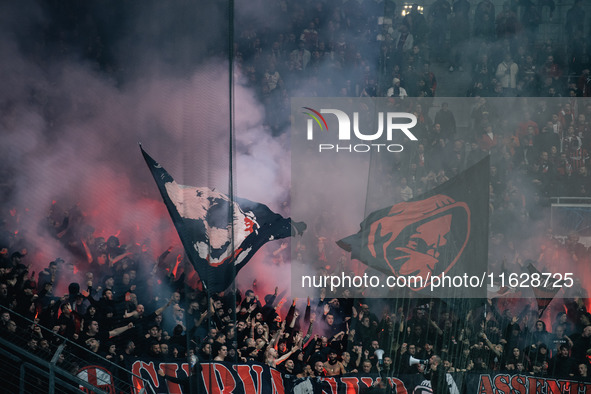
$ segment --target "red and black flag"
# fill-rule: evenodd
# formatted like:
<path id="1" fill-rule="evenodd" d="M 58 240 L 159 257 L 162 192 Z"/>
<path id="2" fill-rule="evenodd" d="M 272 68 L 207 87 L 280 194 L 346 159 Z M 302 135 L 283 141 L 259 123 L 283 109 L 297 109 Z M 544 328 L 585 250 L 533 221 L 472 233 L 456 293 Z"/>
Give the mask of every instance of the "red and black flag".
<path id="1" fill-rule="evenodd" d="M 151 157 L 141 148 L 142 153 L 153 176 L 181 240 L 186 254 L 206 287 L 213 292 L 223 292 L 233 281 L 236 274 L 264 244 L 269 241 L 302 234 L 307 226 L 301 222 L 293 222 L 270 210 L 266 205 L 239 198 L 232 199 L 224 194 L 205 187 L 197 187 L 180 185 Z"/>
<path id="2" fill-rule="evenodd" d="M 536 274 L 539 279 L 538 286 L 531 284 L 533 292 L 535 296 L 538 307 L 538 317 L 541 318 L 543 314 L 555 296 L 561 288 L 561 286 L 557 285 L 558 280 L 553 278 L 552 276 L 545 276 L 534 266 L 534 262 L 531 260 L 525 260 L 530 277 Z"/>
<path id="3" fill-rule="evenodd" d="M 371 267 L 392 276 L 419 277 L 423 279 L 422 286 L 410 286 L 411 290 L 419 291 L 429 286 L 434 277 L 445 275 L 475 275 L 483 279 L 487 270 L 488 246 L 489 176 L 489 157 L 486 158 L 443 184 L 420 196 L 371 213 L 361 224 L 359 232 L 336 242 L 340 247 L 351 252 L 351 257 L 359 260 Z M 481 288 L 467 287 L 470 292 L 462 295 L 466 297 L 475 297 L 486 296 L 486 286 L 483 282 Z M 438 289 L 438 295 L 458 296 L 457 292 L 451 293 L 452 287 L 446 284 Z"/>

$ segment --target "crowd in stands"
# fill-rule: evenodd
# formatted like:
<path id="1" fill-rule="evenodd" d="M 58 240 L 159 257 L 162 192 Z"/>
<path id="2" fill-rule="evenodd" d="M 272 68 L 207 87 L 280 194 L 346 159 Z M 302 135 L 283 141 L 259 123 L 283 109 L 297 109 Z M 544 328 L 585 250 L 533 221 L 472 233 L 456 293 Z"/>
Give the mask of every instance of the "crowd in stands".
<path id="1" fill-rule="evenodd" d="M 87 245 L 93 259 L 89 262 L 75 261 L 76 267 L 84 273 L 85 281 L 68 283 L 68 294 L 61 296 L 52 291 L 70 280 L 74 263 L 56 259 L 37 275 L 28 269 L 30 262 L 26 247 L 10 253 L 8 248 L 2 248 L 0 286 L 0 330 L 2 337 L 47 360 L 52 359 L 52 349 L 65 338 L 97 354 L 94 358 L 85 353 L 80 362 L 62 365 L 73 372 L 86 364 L 110 366 L 105 359 L 125 367 L 138 358 L 160 361 L 184 361 L 195 355 L 200 362 L 216 361 L 265 363 L 287 374 L 301 376 L 332 376 L 350 373 L 414 374 L 420 372 L 421 365 L 409 365 L 409 358 L 429 359 L 434 355 L 439 356 L 446 371 L 459 373 L 504 371 L 544 377 L 587 379 L 591 353 L 591 315 L 587 310 L 588 299 L 580 281 L 574 280 L 579 297 L 559 298 L 552 301 L 562 311 L 539 321 L 538 308 L 530 301 L 506 305 L 504 299 L 490 298 L 486 300 L 454 299 L 394 299 L 377 301 L 365 297 L 365 289 L 352 290 L 346 298 L 335 298 L 324 288 L 316 298 L 288 302 L 278 287 L 270 294 L 257 294 L 256 282 L 251 289 L 237 289 L 215 294 L 207 293 L 199 284 L 194 288 L 188 285 L 190 268 L 179 269 L 180 259 L 167 263 L 168 249 L 157 259 L 146 250 L 131 251 L 120 244 L 113 235 L 107 242 L 102 238 L 94 238 Z M 589 252 L 573 235 L 563 242 L 549 238 L 539 253 L 561 253 L 561 259 L 572 259 L 571 264 L 589 264 Z M 383 364 L 378 364 L 377 349 L 384 350 Z M 81 351 L 70 345 L 74 353 Z"/>
<path id="2" fill-rule="evenodd" d="M 586 34 L 585 9 L 582 0 L 574 1 L 564 18 L 564 33 L 554 39 L 540 39 L 540 23 L 550 21 L 555 8 L 554 1 L 504 1 L 501 11 L 489 0 L 475 2 L 439 0 L 424 8 L 414 4 L 409 8 L 390 0 L 369 0 L 338 2 L 269 2 L 266 6 L 274 21 L 258 25 L 241 20 L 234 46 L 234 61 L 246 84 L 256 89 L 266 107 L 268 124 L 276 134 L 284 131 L 290 97 L 432 97 L 437 95 L 438 79 L 450 79 L 449 75 L 435 75 L 431 69 L 434 64 L 448 72 L 462 71 L 470 75 L 471 82 L 448 89 L 448 95 L 466 95 L 472 97 L 589 97 L 591 86 L 589 49 L 591 45 Z"/>
<path id="3" fill-rule="evenodd" d="M 291 97 L 391 97 L 394 107 L 416 114 L 419 122 L 412 132 L 419 135 L 420 145 L 406 150 L 392 171 L 398 183 L 404 177 L 405 196 L 416 195 L 452 177 L 487 153 L 491 153 L 494 173 L 493 196 L 494 204 L 519 211 L 534 210 L 537 202 L 519 203 L 516 198 L 541 199 L 559 194 L 571 196 L 589 197 L 589 152 L 591 148 L 591 105 L 582 98 L 589 97 L 591 88 L 590 57 L 591 43 L 586 35 L 585 7 L 582 1 L 574 1 L 564 16 L 564 41 L 540 39 L 539 28 L 542 22 L 552 18 L 555 8 L 554 2 L 506 1 L 499 11 L 490 0 L 477 2 L 438 0 L 424 9 L 415 4 L 402 13 L 402 4 L 388 1 L 363 1 L 267 4 L 274 23 L 257 26 L 241 21 L 235 41 L 233 59 L 247 85 L 255 89 L 265 106 L 267 127 L 276 134 L 288 129 Z M 471 96 L 475 102 L 468 130 L 459 130 L 452 111 L 448 111 L 447 105 L 432 107 L 423 99 L 437 95 L 438 80 L 464 81 L 452 77 L 459 69 L 470 76 L 468 85 L 447 87 L 447 94 Z M 489 99 L 496 97 L 539 97 L 519 104 L 517 118 L 504 117 Z M 539 195 L 530 198 L 517 177 L 526 172 Z M 444 66 L 445 74 L 436 76 L 432 70 L 433 65 Z"/>
<path id="4" fill-rule="evenodd" d="M 520 264 L 526 259 L 516 242 L 531 239 L 520 230 L 547 222 L 547 198 L 555 196 L 590 197 L 591 103 L 576 99 L 591 95 L 589 46 L 582 0 L 576 0 L 566 16 L 566 46 L 558 42 L 541 42 L 536 39 L 542 13 L 554 11 L 554 2 L 506 2 L 498 13 L 489 0 L 479 2 L 438 0 L 422 12 L 414 5 L 403 18 L 393 1 L 270 2 L 269 13 L 286 31 L 273 32 L 242 25 L 235 43 L 234 60 L 246 84 L 256 89 L 267 109 L 267 122 L 274 133 L 281 133 L 289 121 L 289 98 L 299 94 L 322 97 L 390 97 L 416 115 L 421 142 L 390 170 L 396 175 L 394 202 L 407 200 L 442 183 L 489 153 L 491 157 L 491 262 L 493 269 Z M 589 380 L 591 350 L 591 315 L 583 282 L 591 253 L 573 232 L 563 240 L 546 233 L 527 254 L 540 268 L 551 267 L 558 259 L 580 276 L 574 282 L 579 295 L 551 301 L 565 310 L 539 321 L 537 307 L 506 307 L 497 297 L 479 302 L 468 300 L 396 300 L 375 303 L 361 292 L 337 299 L 324 289 L 319 296 L 306 300 L 286 300 L 278 289 L 268 295 L 254 287 L 214 294 L 203 291 L 196 278 L 180 259 L 170 264 L 170 249 L 158 256 L 147 244 L 137 250 L 120 245 L 119 238 L 79 237 L 72 259 L 52 261 L 36 276 L 26 248 L 35 244 L 10 231 L 0 247 L 0 334 L 43 358 L 51 359 L 50 346 L 66 338 L 102 357 L 87 362 L 100 363 L 103 358 L 125 366 L 136 358 L 184 361 L 193 354 L 201 361 L 260 362 L 301 377 L 360 373 L 419 374 L 419 365 L 409 365 L 409 358 L 427 359 L 438 354 L 449 373 L 505 371 L 532 375 Z M 474 98 L 470 131 L 457 131 L 454 113 L 443 103 L 432 121 L 420 98 L 437 96 L 438 77 L 431 70 L 431 63 L 444 64 L 448 73 L 464 72 L 472 74 L 466 95 Z M 548 97 L 521 101 L 520 118 L 511 120 L 498 115 L 489 97 Z M 309 257 L 337 269 L 336 254 L 319 248 L 320 242 L 302 248 Z M 74 270 L 86 273 L 82 281 L 71 281 Z M 377 363 L 376 349 L 385 350 L 383 365 Z M 69 287 L 67 296 L 54 293 L 60 285 Z M 49 329 L 60 337 L 42 332 L 39 325 Z M 331 234 L 318 234 L 318 239 L 332 239 Z M 523 227 L 506 225 L 517 220 Z"/>

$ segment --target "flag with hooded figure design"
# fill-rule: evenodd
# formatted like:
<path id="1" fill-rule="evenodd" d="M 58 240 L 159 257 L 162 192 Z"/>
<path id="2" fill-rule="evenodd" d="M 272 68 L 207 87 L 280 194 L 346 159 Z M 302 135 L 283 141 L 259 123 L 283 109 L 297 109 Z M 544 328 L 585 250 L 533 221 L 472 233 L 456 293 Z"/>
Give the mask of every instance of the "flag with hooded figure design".
<path id="1" fill-rule="evenodd" d="M 140 147 L 144 158 L 154 178 L 189 259 L 206 287 L 213 292 L 224 291 L 233 281 L 236 274 L 267 241 L 303 234 L 307 226 L 301 222 L 293 222 L 270 210 L 266 205 L 244 199 L 230 199 L 228 195 L 206 188 L 180 185 L 150 156 Z M 231 214 L 233 223 L 230 223 Z"/>
<path id="2" fill-rule="evenodd" d="M 359 232 L 336 242 L 340 247 L 351 253 L 351 257 L 359 260 L 372 268 L 394 277 L 415 278 L 407 288 L 418 293 L 425 288 L 432 289 L 432 283 L 438 296 L 458 296 L 458 287 L 451 283 L 442 281 L 444 276 L 461 275 L 477 275 L 483 286 L 477 286 L 476 280 L 466 287 L 464 297 L 479 297 L 486 294 L 485 276 L 487 269 L 488 247 L 489 175 L 489 158 L 487 157 L 460 174 L 426 193 L 413 199 L 373 212 L 361 223 Z"/>

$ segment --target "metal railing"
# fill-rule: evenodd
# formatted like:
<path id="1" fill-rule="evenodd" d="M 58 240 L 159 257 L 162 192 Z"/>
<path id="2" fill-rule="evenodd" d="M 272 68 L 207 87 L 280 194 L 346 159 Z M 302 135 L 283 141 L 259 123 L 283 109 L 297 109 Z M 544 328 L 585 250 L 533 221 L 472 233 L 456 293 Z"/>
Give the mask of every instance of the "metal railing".
<path id="1" fill-rule="evenodd" d="M 145 394 L 152 394 L 156 392 L 151 382 L 113 362 L 48 329 L 4 306 L 0 305 L 0 314 L 8 312 L 19 328 L 15 333 L 11 334 L 4 330 L 0 336 L 0 362 L 4 369 L 0 373 L 0 391 L 14 393 L 77 393 L 81 392 L 115 394 L 137 394 L 132 383 L 132 378 L 142 380 Z M 30 344 L 31 334 L 25 328 L 34 326 L 41 328 L 34 335 L 38 338 L 36 347 Z"/>
<path id="2" fill-rule="evenodd" d="M 550 227 L 557 238 L 564 237 L 573 232 L 579 236 L 582 243 L 589 247 L 591 243 L 591 197 L 551 197 L 550 222 Z"/>
<path id="3" fill-rule="evenodd" d="M 551 199 L 551 203 L 556 204 L 571 204 L 586 205 L 591 206 L 591 197 L 552 197 Z"/>
<path id="4" fill-rule="evenodd" d="M 100 394 L 108 392 L 101 389 L 56 366 L 55 364 L 42 359 L 7 341 L 3 338 L 0 338 L 0 358 L 4 370 L 0 377 L 3 392 L 18 393 L 46 393 L 50 394 L 59 393 L 79 393 L 83 391 Z"/>

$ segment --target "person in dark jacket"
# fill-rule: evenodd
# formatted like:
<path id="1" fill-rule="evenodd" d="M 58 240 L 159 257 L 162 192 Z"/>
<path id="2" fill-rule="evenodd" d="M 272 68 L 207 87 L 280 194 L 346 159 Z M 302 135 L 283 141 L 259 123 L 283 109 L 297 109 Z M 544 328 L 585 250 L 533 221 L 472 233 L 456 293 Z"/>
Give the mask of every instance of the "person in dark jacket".
<path id="1" fill-rule="evenodd" d="M 551 376 L 559 378 L 567 378 L 573 376 L 576 368 L 576 364 L 575 359 L 569 356 L 569 348 L 565 345 L 561 345 L 559 348 L 559 353 L 554 357 L 550 360 L 548 369 Z"/>
<path id="2" fill-rule="evenodd" d="M 434 394 L 450 394 L 450 393 L 447 381 L 446 372 L 442 365 L 441 359 L 438 355 L 433 355 L 429 360 L 429 371 L 426 375 L 429 379 L 431 384 L 431 388 Z"/>

